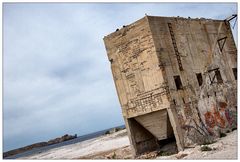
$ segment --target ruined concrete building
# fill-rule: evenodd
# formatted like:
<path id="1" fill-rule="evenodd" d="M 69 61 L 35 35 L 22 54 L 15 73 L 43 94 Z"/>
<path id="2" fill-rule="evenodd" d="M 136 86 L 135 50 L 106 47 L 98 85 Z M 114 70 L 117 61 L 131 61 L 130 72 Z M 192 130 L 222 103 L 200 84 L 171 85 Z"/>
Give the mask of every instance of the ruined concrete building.
<path id="1" fill-rule="evenodd" d="M 145 17 L 110 34 L 104 38 L 104 40 L 116 87 L 131 145 L 135 155 L 149 151 L 158 149 L 165 140 L 171 138 L 175 139 L 178 150 L 182 150 L 187 146 L 192 144 L 208 142 L 219 136 L 219 134 L 236 128 L 237 124 L 237 49 L 232 35 L 229 20 L 196 19 L 176 17 L 168 17 L 146 16 Z"/>

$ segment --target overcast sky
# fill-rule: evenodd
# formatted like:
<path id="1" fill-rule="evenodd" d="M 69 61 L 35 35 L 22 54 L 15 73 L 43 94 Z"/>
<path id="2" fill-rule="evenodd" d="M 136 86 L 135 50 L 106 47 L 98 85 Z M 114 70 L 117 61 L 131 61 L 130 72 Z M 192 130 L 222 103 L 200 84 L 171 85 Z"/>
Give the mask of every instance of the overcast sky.
<path id="1" fill-rule="evenodd" d="M 219 19 L 224 19 L 234 13 L 236 13 L 237 8 L 236 4 L 216 4 L 212 3 L 207 4 L 161 3 L 117 3 L 113 4 L 101 3 L 67 3 L 63 4 L 59 3 L 20 3 L 16 4 L 5 3 L 3 6 L 3 47 L 4 51 L 3 60 L 4 76 L 3 81 L 4 95 L 3 134 L 5 151 L 37 142 L 44 141 L 66 134 L 76 134 L 81 135 L 124 124 L 121 111 L 111 73 L 110 66 L 103 41 L 103 37 L 123 26 L 131 23 L 143 17 L 147 13 L 148 15 L 171 16 L 179 16 L 197 18 L 201 17 Z"/>

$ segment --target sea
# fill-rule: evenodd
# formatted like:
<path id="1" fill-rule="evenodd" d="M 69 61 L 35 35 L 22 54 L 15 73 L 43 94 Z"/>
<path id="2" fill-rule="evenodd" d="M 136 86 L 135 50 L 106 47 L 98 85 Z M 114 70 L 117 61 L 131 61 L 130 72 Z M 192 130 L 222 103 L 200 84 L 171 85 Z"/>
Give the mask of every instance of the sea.
<path id="1" fill-rule="evenodd" d="M 88 134 L 80 136 L 71 140 L 66 141 L 59 143 L 47 146 L 36 148 L 33 149 L 28 151 L 17 154 L 12 156 L 6 157 L 3 159 L 14 159 L 23 157 L 40 153 L 47 151 L 51 149 L 60 147 L 77 143 L 87 140 L 91 139 L 104 135 L 106 131 L 110 130 L 114 128 L 125 128 L 125 125 L 121 125 L 121 126 L 114 127 L 103 130 Z"/>

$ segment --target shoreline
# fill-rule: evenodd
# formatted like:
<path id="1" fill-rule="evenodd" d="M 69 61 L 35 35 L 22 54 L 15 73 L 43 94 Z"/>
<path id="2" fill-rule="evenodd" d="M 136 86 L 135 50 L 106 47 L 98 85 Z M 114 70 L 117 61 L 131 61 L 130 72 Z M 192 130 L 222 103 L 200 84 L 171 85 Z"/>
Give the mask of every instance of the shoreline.
<path id="1" fill-rule="evenodd" d="M 237 129 L 231 132 L 226 134 L 226 136 L 218 139 L 213 144 L 204 145 L 204 147 L 208 147 L 211 149 L 202 151 L 202 145 L 197 145 L 191 148 L 185 148 L 185 150 L 177 153 L 173 153 L 169 154 L 169 150 L 173 148 L 174 143 L 170 143 L 166 145 L 166 149 L 158 152 L 154 151 L 143 154 L 137 157 L 133 157 L 126 129 L 118 131 L 112 134 L 108 134 L 104 135 L 91 139 L 77 143 L 52 149 L 47 151 L 24 157 L 18 158 L 17 159 L 40 159 L 44 160 L 65 159 L 101 159 L 147 159 L 168 160 L 187 159 L 191 160 L 200 159 L 237 159 Z"/>
<path id="2" fill-rule="evenodd" d="M 96 137 L 102 136 L 106 134 L 111 134 L 120 130 L 125 129 L 125 125 L 121 125 L 119 126 L 118 126 L 106 129 L 100 131 L 94 132 L 79 136 L 78 137 L 76 133 L 74 136 L 70 135 L 67 134 L 61 137 L 56 137 L 58 138 L 48 140 L 47 142 L 39 142 L 35 143 L 19 148 L 18 148 L 4 152 L 3 153 L 3 159 L 15 159 L 36 154 L 40 152 L 43 152 L 56 148 L 73 144 L 77 143 L 91 139 L 98 138 Z"/>
<path id="3" fill-rule="evenodd" d="M 66 134 L 60 137 L 58 137 L 54 139 L 50 139 L 49 141 L 43 142 L 34 143 L 20 148 L 15 149 L 5 152 L 3 152 L 3 158 L 6 158 L 16 155 L 29 151 L 39 148 L 41 148 L 49 146 L 56 144 L 57 144 L 67 141 L 77 138 L 77 134 L 73 135 L 70 135 Z"/>
<path id="4" fill-rule="evenodd" d="M 88 156 L 88 155 L 106 151 L 117 149 L 120 147 L 130 146 L 129 140 L 127 136 L 127 132 L 126 129 L 118 131 L 112 134 L 108 134 L 104 135 L 94 138 L 77 143 L 56 148 L 55 148 L 35 154 L 23 157 L 17 158 L 15 159 L 80 159 L 85 157 L 83 156 Z"/>

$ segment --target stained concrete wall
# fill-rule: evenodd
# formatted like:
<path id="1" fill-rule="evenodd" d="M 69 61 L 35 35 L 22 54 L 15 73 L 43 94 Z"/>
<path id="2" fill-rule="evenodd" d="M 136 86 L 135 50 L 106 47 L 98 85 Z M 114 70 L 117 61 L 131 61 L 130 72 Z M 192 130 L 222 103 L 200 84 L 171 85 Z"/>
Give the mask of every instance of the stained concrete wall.
<path id="1" fill-rule="evenodd" d="M 118 95 L 129 136 L 135 155 L 158 147 L 160 136 L 165 134 L 167 139 L 167 130 L 174 133 L 178 149 L 182 150 L 184 146 L 194 143 L 201 143 L 209 137 L 213 138 L 219 135 L 219 131 L 224 131 L 236 127 L 236 82 L 232 68 L 236 68 L 236 54 L 237 52 L 228 23 L 220 20 L 173 18 L 147 16 L 105 37 L 104 40 L 114 79 Z M 171 125 L 166 129 L 161 129 L 159 125 L 163 124 L 163 128 L 167 125 L 163 122 L 157 125 L 159 118 L 165 119 L 169 118 Z M 180 79 L 182 84 L 178 90 L 175 81 L 177 75 Z M 202 84 L 200 87 L 196 74 L 202 74 Z M 222 40 L 218 46 L 218 40 L 225 37 L 226 42 L 221 50 Z M 223 81 L 218 81 L 221 77 Z M 221 76 L 219 79 L 219 72 Z"/>
<path id="2" fill-rule="evenodd" d="M 229 24 L 226 22 L 218 20 L 200 19 L 169 18 L 157 17 L 148 17 L 149 23 L 155 44 L 160 63 L 164 65 L 162 68 L 165 72 L 165 80 L 169 86 L 170 98 L 170 102 L 174 104 L 177 111 L 179 121 L 184 133 L 185 145 L 188 145 L 192 143 L 203 143 L 202 139 L 204 139 L 209 135 L 215 137 L 219 136 L 219 131 L 225 132 L 229 129 L 235 128 L 237 120 L 236 115 L 237 98 L 236 89 L 237 82 L 234 76 L 233 69 L 237 67 L 237 50 L 234 42 Z M 175 52 L 173 46 L 173 42 L 169 33 L 168 23 L 172 23 L 172 27 L 180 57 L 180 60 L 183 67 L 182 72 L 179 68 Z M 182 84 L 182 89 L 178 90 L 177 89 L 174 78 L 177 74 L 180 76 Z M 225 37 L 226 37 L 226 41 L 221 52 L 220 48 L 222 47 L 218 45 L 218 40 Z M 222 83 L 218 83 L 216 72 L 217 67 L 218 68 L 222 79 Z M 199 86 L 197 75 L 195 75 L 201 73 L 203 81 L 202 85 Z M 224 40 L 219 44 L 222 45 Z"/>
<path id="3" fill-rule="evenodd" d="M 152 125 L 147 128 L 144 127 L 145 117 L 149 116 L 144 116 L 137 120 L 134 117 L 158 111 L 169 107 L 170 105 L 166 92 L 162 72 L 158 65 L 159 64 L 155 49 L 154 44 L 149 26 L 147 16 L 138 21 L 121 29 L 121 30 L 115 32 L 104 38 L 105 43 L 108 54 L 108 57 L 111 63 L 111 67 L 115 83 L 127 129 L 128 129 L 129 137 L 136 154 L 139 154 L 149 150 L 156 149 L 158 145 L 157 139 L 160 138 L 153 135 L 157 135 L 166 134 L 165 130 L 158 129 L 154 129 L 155 125 L 154 124 L 155 119 L 149 121 L 148 125 Z M 164 117 L 167 119 L 167 113 L 162 111 Z M 152 134 L 149 131 L 151 130 L 157 131 Z M 167 129 L 167 121 L 164 125 Z M 149 136 L 150 133 L 153 136 Z M 154 115 L 155 118 L 158 116 Z"/>
<path id="4" fill-rule="evenodd" d="M 111 63 L 111 67 L 116 87 L 123 112 L 123 116 L 129 117 L 128 118 L 155 111 L 169 107 L 169 103 L 166 95 L 166 91 L 164 88 L 164 83 L 163 76 L 162 72 L 158 66 L 159 65 L 151 33 L 148 22 L 147 17 L 144 18 L 116 32 L 109 35 L 109 36 L 104 38 L 105 43 L 108 54 L 109 59 Z"/>

